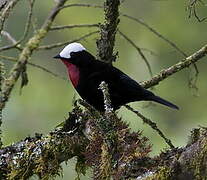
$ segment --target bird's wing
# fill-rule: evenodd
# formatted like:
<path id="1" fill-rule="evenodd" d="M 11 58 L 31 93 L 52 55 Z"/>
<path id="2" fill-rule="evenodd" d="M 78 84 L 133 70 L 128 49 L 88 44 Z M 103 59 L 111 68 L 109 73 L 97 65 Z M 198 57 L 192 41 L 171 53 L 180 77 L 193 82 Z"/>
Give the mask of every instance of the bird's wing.
<path id="1" fill-rule="evenodd" d="M 118 69 L 114 67 L 106 65 L 101 67 L 103 68 L 97 69 L 97 71 L 93 73 L 89 76 L 88 82 L 92 81 L 100 84 L 102 80 L 109 84 L 109 88 L 113 89 L 114 95 L 121 96 L 127 93 L 128 95 L 129 93 L 132 95 L 143 93 L 143 92 L 145 89 L 143 88 L 134 80 Z M 114 92 L 118 91 L 117 92 L 117 93 Z"/>
<path id="2" fill-rule="evenodd" d="M 121 74 L 119 79 L 121 83 L 121 84 L 125 84 L 127 87 L 128 88 L 134 91 L 140 91 L 142 88 L 137 82 L 125 74 Z"/>

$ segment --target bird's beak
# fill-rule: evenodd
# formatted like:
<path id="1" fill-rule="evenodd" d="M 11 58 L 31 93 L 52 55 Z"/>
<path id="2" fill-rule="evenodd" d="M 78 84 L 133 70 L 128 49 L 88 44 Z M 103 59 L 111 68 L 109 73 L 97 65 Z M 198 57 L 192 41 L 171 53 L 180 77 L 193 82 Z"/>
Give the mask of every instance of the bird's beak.
<path id="1" fill-rule="evenodd" d="M 61 59 L 61 56 L 59 54 L 53 57 L 53 58 L 57 59 Z"/>

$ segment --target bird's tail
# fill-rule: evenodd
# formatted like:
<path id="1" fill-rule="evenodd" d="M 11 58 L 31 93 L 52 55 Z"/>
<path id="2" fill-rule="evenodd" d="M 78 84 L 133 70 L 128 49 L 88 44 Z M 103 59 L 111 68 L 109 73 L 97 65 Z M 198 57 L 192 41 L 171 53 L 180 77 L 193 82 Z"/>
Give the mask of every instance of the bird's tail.
<path id="1" fill-rule="evenodd" d="M 162 104 L 167 106 L 171 108 L 179 110 L 179 107 L 172 103 L 166 100 L 165 100 L 158 96 L 151 96 L 146 100 L 149 100 Z"/>

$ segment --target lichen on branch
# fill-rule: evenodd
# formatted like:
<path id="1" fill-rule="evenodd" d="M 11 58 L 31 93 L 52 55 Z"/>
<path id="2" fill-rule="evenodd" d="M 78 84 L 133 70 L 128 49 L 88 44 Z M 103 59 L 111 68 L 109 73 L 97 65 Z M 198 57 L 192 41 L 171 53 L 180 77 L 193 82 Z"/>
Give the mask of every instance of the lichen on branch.
<path id="1" fill-rule="evenodd" d="M 51 11 L 50 13 L 44 22 L 42 26 L 34 35 L 34 36 L 29 39 L 19 56 L 17 63 L 15 64 L 14 65 L 10 72 L 8 76 L 9 77 L 5 79 L 2 84 L 2 97 L 0 103 L 0 110 L 2 110 L 4 108 L 5 104 L 8 100 L 11 92 L 14 86 L 21 74 L 25 68 L 24 67 L 26 66 L 27 62 L 31 56 L 34 50 L 37 49 L 41 41 L 47 34 L 56 16 L 60 10 L 60 7 L 62 7 L 66 1 L 67 0 L 59 0 L 58 2 Z"/>
<path id="2" fill-rule="evenodd" d="M 5 147 L 0 150 L 0 179 L 27 179 L 33 175 L 37 175 L 42 179 L 54 178 L 55 176 L 60 175 L 62 170 L 60 165 L 62 161 L 66 161 L 71 158 L 76 156 L 81 157 L 88 143 L 88 139 L 83 135 L 79 122 L 80 119 L 82 119 L 84 123 L 85 114 L 76 107 L 70 114 L 63 127 L 58 129 L 51 132 L 45 136 L 38 134 L 34 137 L 28 137 L 21 141 L 10 146 Z"/>
<path id="3" fill-rule="evenodd" d="M 97 47 L 98 55 L 102 61 L 103 61 L 110 64 L 116 59 L 116 53 L 114 53 L 115 38 L 119 21 L 119 10 L 120 0 L 106 0 L 104 4 L 105 21 L 103 25 L 102 23 L 100 26 L 100 39 L 97 40 Z"/>
<path id="4" fill-rule="evenodd" d="M 198 61 L 200 60 L 207 55 L 207 45 L 204 45 L 203 47 L 191 55 L 187 57 L 183 60 L 174 65 L 173 65 L 168 68 L 164 69 L 159 73 L 151 78 L 150 80 L 147 80 L 140 83 L 144 88 L 149 88 L 153 86 L 160 84 L 158 83 L 160 82 L 172 75 L 182 70 L 183 69 L 188 67 L 192 65 Z"/>

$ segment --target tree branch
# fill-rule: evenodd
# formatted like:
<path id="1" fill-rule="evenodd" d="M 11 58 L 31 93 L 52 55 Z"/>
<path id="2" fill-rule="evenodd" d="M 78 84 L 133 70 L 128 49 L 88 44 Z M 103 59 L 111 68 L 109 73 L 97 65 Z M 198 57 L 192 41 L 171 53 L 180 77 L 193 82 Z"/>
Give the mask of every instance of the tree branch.
<path id="1" fill-rule="evenodd" d="M 159 159 L 158 157 L 157 162 L 161 163 L 161 164 L 157 170 L 158 171 L 152 171 L 151 173 L 145 174 L 142 177 L 143 180 L 155 180 L 160 179 L 167 180 L 172 179 L 183 180 L 188 179 L 192 180 L 197 179 L 206 179 L 207 175 L 207 170 L 206 172 L 207 166 L 206 162 L 207 154 L 207 134 L 206 129 L 199 129 L 200 134 L 197 141 L 184 147 L 184 148 L 176 150 L 175 152 L 171 151 L 165 152 L 160 154 Z"/>
<path id="2" fill-rule="evenodd" d="M 199 50 L 194 53 L 178 63 L 168 68 L 161 71 L 156 75 L 154 76 L 149 80 L 144 81 L 140 83 L 144 88 L 149 88 L 158 84 L 163 80 L 176 73 L 180 71 L 185 68 L 186 68 L 200 60 L 207 55 L 207 45 L 205 45 Z"/>
<path id="3" fill-rule="evenodd" d="M 41 28 L 37 31 L 33 37 L 29 39 L 22 51 L 19 57 L 18 61 L 13 67 L 9 74 L 8 78 L 3 81 L 2 88 L 2 97 L 0 103 L 0 110 L 2 110 L 3 109 L 16 82 L 21 74 L 21 73 L 26 65 L 28 60 L 31 56 L 34 50 L 38 48 L 40 41 L 46 36 L 48 31 L 51 26 L 53 21 L 60 10 L 58 9 L 63 6 L 66 1 L 67 0 L 59 0 L 57 4 L 55 6 L 51 11 L 49 15 L 46 19 L 44 23 Z"/>
<path id="4" fill-rule="evenodd" d="M 193 14 L 194 16 L 197 20 L 199 22 L 205 21 L 207 18 L 207 17 L 204 17 L 200 18 L 197 13 L 197 7 L 196 7 L 198 3 L 200 3 L 204 5 L 205 7 L 205 3 L 201 0 L 189 0 L 188 11 L 189 9 L 189 17 L 190 19 Z"/>
<path id="5" fill-rule="evenodd" d="M 109 91 L 108 86 L 103 80 L 99 86 L 99 88 L 102 92 L 104 97 L 104 99 L 105 113 L 110 113 L 114 110 L 113 109 L 111 106 L 111 101 Z"/>
<path id="6" fill-rule="evenodd" d="M 73 7 L 88 7 L 99 8 L 103 8 L 104 6 L 97 5 L 91 4 L 86 4 L 76 3 L 74 4 L 69 4 L 62 7 L 61 8 L 61 9 Z"/>
<path id="7" fill-rule="evenodd" d="M 8 41 L 9 41 L 13 44 L 16 44 L 17 42 L 15 38 L 11 36 L 11 34 L 7 32 L 2 30 L 1 33 L 2 36 L 6 37 Z"/>
<path id="8" fill-rule="evenodd" d="M 95 177 L 104 178 L 106 179 L 112 176 L 115 180 L 121 177 L 125 179 L 135 178 L 150 179 L 156 180 L 161 178 L 164 179 L 185 179 L 190 176 L 193 180 L 197 177 L 203 178 L 207 176 L 207 172 L 202 170 L 207 168 L 205 159 L 207 158 L 207 130 L 204 128 L 200 128 L 196 134 L 192 133 L 190 143 L 184 148 L 169 150 L 161 153 L 158 157 L 150 158 L 147 156 L 150 146 L 146 146 L 147 139 L 140 137 L 140 133 L 130 133 L 128 126 L 115 117 L 115 121 L 114 125 L 117 133 L 117 140 L 112 143 L 118 142 L 112 146 L 113 151 L 107 147 L 108 142 L 102 137 L 109 137 L 108 135 L 115 131 L 112 131 L 107 135 L 100 131 L 94 126 L 94 122 L 99 122 L 100 123 L 106 120 L 105 117 L 99 115 L 95 116 L 87 111 L 83 113 L 77 106 L 69 115 L 69 117 L 61 128 L 52 132 L 46 136 L 43 136 L 38 134 L 34 137 L 28 137 L 24 140 L 6 147 L 0 149 L 0 178 L 3 179 L 26 179 L 35 174 L 42 179 L 46 179 L 54 177 L 60 174 L 61 169 L 60 166 L 61 162 L 66 161 L 76 156 L 78 159 L 82 159 L 82 162 L 87 164 L 81 164 L 81 167 L 88 165 L 91 167 L 95 168 Z M 111 161 L 106 161 L 109 160 L 108 155 L 110 155 Z M 107 170 L 102 167 L 109 168 L 111 168 Z M 114 140 L 114 136 L 110 137 Z M 105 127 L 107 131 L 110 130 Z M 111 153 L 107 155 L 107 152 Z M 85 160 L 83 157 L 84 153 Z"/>
<path id="9" fill-rule="evenodd" d="M 0 179 L 25 179 L 31 177 L 34 173 L 42 179 L 48 179 L 60 174 L 60 163 L 73 157 L 77 156 L 80 165 L 84 168 L 88 165 L 94 169 L 94 178 L 99 179 L 120 179 L 120 177 L 124 179 L 146 177 L 149 179 L 183 179 L 196 178 L 201 179 L 207 176 L 206 172 L 207 146 L 207 136 L 206 129 L 199 133 L 198 137 L 185 147 L 181 149 L 174 148 L 172 144 L 156 126 L 156 125 L 139 113 L 135 113 L 154 128 L 168 143 L 172 150 L 164 152 L 158 157 L 150 158 L 149 155 L 152 146 L 148 144 L 148 139 L 142 136 L 141 132 L 131 133 L 129 128 L 112 110 L 110 104 L 110 95 L 108 92 L 107 85 L 102 84 L 101 88 L 103 92 L 106 110 L 107 110 L 103 115 L 86 103 L 85 104 L 87 110 L 83 112 L 77 105 L 61 128 L 52 132 L 46 136 L 38 135 L 32 138 L 28 137 L 24 140 L 10 146 L 0 149 Z M 96 27 L 96 25 L 81 25 L 61 26 L 51 27 L 53 20 L 61 9 L 75 6 L 103 8 L 102 6 L 79 4 L 72 4 L 64 6 L 65 0 L 58 0 L 56 5 L 51 12 L 42 26 L 26 44 L 23 48 L 17 62 L 13 67 L 7 79 L 3 80 L 2 92 L 0 102 L 0 110 L 3 109 L 16 82 L 28 63 L 28 60 L 35 50 L 44 49 L 44 50 L 62 46 L 74 41 L 54 44 L 46 46 L 39 46 L 41 41 L 51 29 L 56 30 L 77 27 Z M 119 20 L 119 13 L 118 8 L 120 3 L 119 0 L 107 0 L 104 6 L 106 22 L 100 27 L 101 38 L 97 41 L 98 51 L 101 60 L 110 63 L 117 57 L 113 52 L 114 50 L 115 37 Z M 164 37 L 144 22 L 132 17 L 127 17 L 140 23 L 171 45 L 185 57 L 185 59 L 174 65 L 162 71 L 151 79 L 140 84 L 144 87 L 148 88 L 157 84 L 161 81 L 175 73 L 195 63 L 207 54 L 207 45 L 206 45 L 189 57 L 173 43 Z M 32 13 L 32 4 L 31 4 L 27 22 L 23 36 L 23 40 L 28 32 Z M 124 37 L 140 52 L 140 48 L 138 47 L 125 35 Z M 6 17 L 4 16 L 1 22 L 0 32 L 3 28 Z M 78 39 L 80 40 L 98 32 L 93 32 Z"/>
<path id="10" fill-rule="evenodd" d="M 157 126 L 157 124 L 148 118 L 147 118 L 137 111 L 132 108 L 131 106 L 127 105 L 125 105 L 126 108 L 137 115 L 137 116 L 141 118 L 143 122 L 147 124 L 160 135 L 161 138 L 163 138 L 167 145 L 172 149 L 176 148 L 175 147 L 172 143 L 170 139 L 167 138 L 164 134 Z"/>
<path id="11" fill-rule="evenodd" d="M 0 149 L 0 179 L 27 179 L 33 175 L 37 175 L 41 179 L 55 178 L 54 176 L 60 175 L 61 168 L 60 166 L 61 162 L 66 161 L 76 156 L 81 157 L 89 141 L 82 133 L 82 129 L 79 125 L 79 118 L 84 119 L 84 114 L 77 109 L 74 109 L 70 114 L 63 127 L 57 130 L 50 132 L 47 136 L 43 136 L 37 133 L 35 137 L 28 137 L 21 141 L 15 144 Z"/>
<path id="12" fill-rule="evenodd" d="M 0 61 L 0 99 L 2 96 L 1 92 L 2 94 L 2 83 L 4 79 L 6 69 L 5 71 L 5 68 L 4 63 Z M 2 141 L 2 132 L 1 128 L 2 122 L 2 112 L 0 109 L 0 148 L 1 148 L 3 144 Z"/>
<path id="13" fill-rule="evenodd" d="M 59 30 L 67 29 L 78 28 L 84 28 L 95 27 L 99 27 L 99 24 L 76 24 L 74 25 L 70 25 L 58 26 L 54 26 L 50 28 L 50 31 Z"/>
<path id="14" fill-rule="evenodd" d="M 104 24 L 100 26 L 100 34 L 101 36 L 99 40 L 97 40 L 98 55 L 102 61 L 106 62 L 110 64 L 116 59 L 116 52 L 114 55 L 113 49 L 114 51 L 115 37 L 116 33 L 118 24 L 119 22 L 119 8 L 120 2 L 119 0 L 115 0 L 111 1 L 112 0 L 106 0 L 104 4 L 105 19 L 105 23 Z"/>

